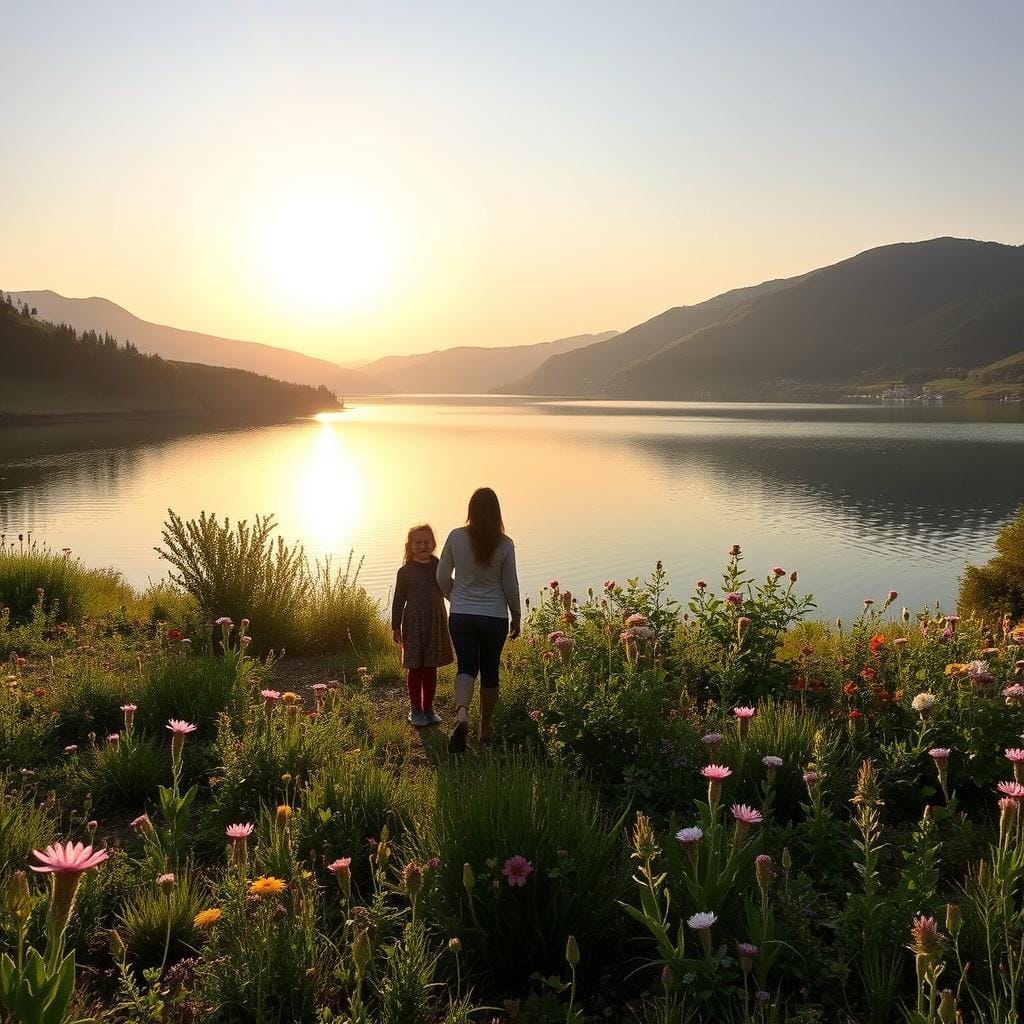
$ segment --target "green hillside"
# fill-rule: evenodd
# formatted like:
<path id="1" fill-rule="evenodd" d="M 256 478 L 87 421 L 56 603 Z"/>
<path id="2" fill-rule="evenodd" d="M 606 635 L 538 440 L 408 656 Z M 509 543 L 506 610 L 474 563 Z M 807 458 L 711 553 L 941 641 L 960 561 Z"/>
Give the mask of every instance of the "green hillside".
<path id="1" fill-rule="evenodd" d="M 742 398 L 840 394 L 884 380 L 921 384 L 934 379 L 961 381 L 975 373 L 991 375 L 973 381 L 973 391 L 1001 373 L 1017 373 L 1012 360 L 1024 352 L 1024 248 L 962 239 L 942 238 L 877 248 L 801 277 L 724 295 L 698 306 L 671 310 L 607 342 L 547 362 L 521 388 L 529 393 L 600 394 L 639 398 Z"/>
<path id="2" fill-rule="evenodd" d="M 282 382 L 240 370 L 171 361 L 138 352 L 132 344 L 120 345 L 112 336 L 86 332 L 80 334 L 68 326 L 55 326 L 35 319 L 27 307 L 17 308 L 8 296 L 0 300 L 0 419 L 29 416 L 184 415 L 256 422 L 271 422 L 338 408 L 338 401 L 330 390 Z"/>

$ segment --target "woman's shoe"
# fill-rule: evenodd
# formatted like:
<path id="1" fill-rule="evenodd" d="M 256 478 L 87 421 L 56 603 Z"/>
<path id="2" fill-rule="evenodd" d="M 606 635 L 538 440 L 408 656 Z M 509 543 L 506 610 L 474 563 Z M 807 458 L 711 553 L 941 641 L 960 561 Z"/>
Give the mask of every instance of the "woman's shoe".
<path id="1" fill-rule="evenodd" d="M 449 739 L 448 746 L 449 753 L 464 753 L 466 749 L 468 730 L 468 724 L 465 720 L 457 723 Z"/>
<path id="2" fill-rule="evenodd" d="M 422 710 L 410 710 L 406 720 L 415 727 L 421 728 L 429 724 L 426 716 Z"/>

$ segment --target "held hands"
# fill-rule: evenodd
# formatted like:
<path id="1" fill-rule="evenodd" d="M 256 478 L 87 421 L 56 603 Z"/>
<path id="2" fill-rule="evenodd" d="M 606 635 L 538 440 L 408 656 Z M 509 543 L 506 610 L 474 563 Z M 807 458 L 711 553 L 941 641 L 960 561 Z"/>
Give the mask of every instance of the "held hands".
<path id="1" fill-rule="evenodd" d="M 401 631 L 398 629 L 394 629 L 392 632 L 392 636 L 394 643 L 401 647 L 403 645 L 403 641 Z"/>

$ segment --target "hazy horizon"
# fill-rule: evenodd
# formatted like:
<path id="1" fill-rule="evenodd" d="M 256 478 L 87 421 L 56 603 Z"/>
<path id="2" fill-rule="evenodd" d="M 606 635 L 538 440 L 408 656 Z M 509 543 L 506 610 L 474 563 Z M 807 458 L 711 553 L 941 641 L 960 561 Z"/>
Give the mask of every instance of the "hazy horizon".
<path id="1" fill-rule="evenodd" d="M 793 276 L 879 245 L 949 235 L 1020 244 L 1024 231 L 1016 168 L 1021 164 L 1023 8 L 1008 2 L 972 9 L 949 3 L 864 4 L 855 10 L 743 5 L 726 10 L 648 2 L 625 11 L 571 3 L 498 12 L 467 4 L 283 11 L 265 3 L 150 11 L 111 2 L 98 11 L 55 2 L 7 11 L 0 52 L 9 116 L 0 151 L 6 187 L 0 195 L 0 288 L 107 298 L 147 321 L 293 349 L 341 363 L 456 346 L 525 344 L 632 326 L 667 308 L 773 278 Z"/>

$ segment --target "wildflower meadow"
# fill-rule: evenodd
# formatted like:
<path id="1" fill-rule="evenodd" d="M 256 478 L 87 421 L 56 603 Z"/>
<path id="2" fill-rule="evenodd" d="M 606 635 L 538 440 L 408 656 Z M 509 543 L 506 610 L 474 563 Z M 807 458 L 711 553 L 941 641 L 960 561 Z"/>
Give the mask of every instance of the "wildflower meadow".
<path id="1" fill-rule="evenodd" d="M 665 570 L 571 594 L 554 578 L 528 605 L 521 637 L 506 646 L 495 742 L 451 756 L 443 729 L 408 726 L 399 660 L 380 610 L 359 585 L 357 566 L 338 573 L 271 539 L 267 520 L 253 528 L 171 517 L 163 533 L 170 578 L 142 595 L 63 552 L 7 536 L 0 545 L 0 788 L 0 1020 L 22 1022 L 306 1022 L 368 1024 L 788 1022 L 1020 1024 L 1024 1007 L 1024 625 L 1018 607 L 904 608 L 894 579 L 840 621 L 822 622 L 793 567 L 747 568 L 739 546 L 725 553 L 721 580 L 694 582 L 689 600 L 673 600 Z M 443 672 L 437 708 L 450 716 L 452 671 Z"/>

